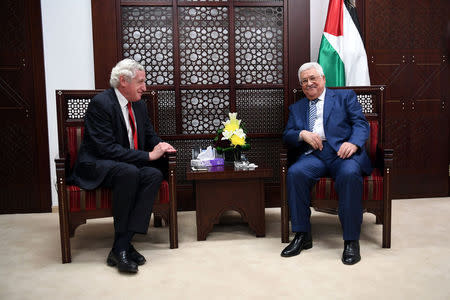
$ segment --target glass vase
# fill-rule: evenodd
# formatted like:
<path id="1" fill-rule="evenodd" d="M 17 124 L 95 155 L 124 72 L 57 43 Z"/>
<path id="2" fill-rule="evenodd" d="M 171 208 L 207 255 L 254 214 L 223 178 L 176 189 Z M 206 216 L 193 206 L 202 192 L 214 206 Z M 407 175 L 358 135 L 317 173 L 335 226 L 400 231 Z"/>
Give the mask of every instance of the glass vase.
<path id="1" fill-rule="evenodd" d="M 234 165 L 234 161 L 240 161 L 241 159 L 241 150 L 235 148 L 235 149 L 227 151 L 224 151 L 224 160 L 225 164 L 227 164 Z"/>

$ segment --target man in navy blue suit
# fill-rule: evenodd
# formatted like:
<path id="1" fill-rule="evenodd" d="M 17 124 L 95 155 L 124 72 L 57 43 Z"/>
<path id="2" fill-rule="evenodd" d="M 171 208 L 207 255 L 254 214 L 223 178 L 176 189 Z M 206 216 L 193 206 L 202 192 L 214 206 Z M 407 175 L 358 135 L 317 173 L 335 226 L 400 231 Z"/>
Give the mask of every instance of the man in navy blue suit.
<path id="1" fill-rule="evenodd" d="M 323 176 L 328 175 L 334 179 L 339 201 L 339 217 L 343 231 L 344 249 L 342 256 L 342 263 L 349 265 L 357 263 L 361 260 L 359 241 L 362 219 L 362 201 L 363 175 L 368 175 L 372 171 L 370 161 L 364 148 L 365 143 L 369 136 L 369 125 L 353 90 L 332 90 L 324 88 L 326 80 L 322 68 L 319 64 L 312 62 L 303 64 L 300 68 L 298 73 L 303 92 L 307 96 L 289 107 L 289 119 L 282 138 L 286 144 L 299 150 L 300 155 L 296 162 L 291 165 L 287 173 L 287 187 L 292 229 L 296 234 L 291 243 L 281 252 L 281 256 L 288 257 L 297 255 L 304 249 L 312 248 L 312 242 L 310 218 L 310 192 L 315 183 Z"/>
<path id="2" fill-rule="evenodd" d="M 95 189 L 100 186 L 112 189 L 112 206 L 114 221 L 115 237 L 112 249 L 107 257 L 107 264 L 111 266 L 117 266 L 120 272 L 136 273 L 139 265 L 145 264 L 146 260 L 131 244 L 131 240 L 135 233 L 145 234 L 147 232 L 153 204 L 163 178 L 163 173 L 158 168 L 161 164 L 161 157 L 167 152 L 172 152 L 176 151 L 171 145 L 162 141 L 155 132 L 149 119 L 145 103 L 139 100 L 146 89 L 144 66 L 130 59 L 123 59 L 112 70 L 110 80 L 111 88 L 95 96 L 89 104 L 85 117 L 85 129 L 83 139 L 71 179 L 72 182 L 84 189 Z"/>

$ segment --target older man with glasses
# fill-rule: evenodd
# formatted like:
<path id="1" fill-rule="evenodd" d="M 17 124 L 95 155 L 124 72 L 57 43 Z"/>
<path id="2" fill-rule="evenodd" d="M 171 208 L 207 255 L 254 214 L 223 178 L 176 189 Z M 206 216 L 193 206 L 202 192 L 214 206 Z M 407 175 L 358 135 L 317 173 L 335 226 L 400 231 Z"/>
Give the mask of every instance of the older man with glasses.
<path id="1" fill-rule="evenodd" d="M 315 183 L 323 176 L 328 175 L 334 179 L 339 201 L 339 218 L 343 229 L 344 249 L 342 256 L 342 263 L 349 265 L 353 265 L 361 260 L 359 241 L 362 219 L 362 198 L 363 176 L 370 174 L 372 170 L 370 161 L 364 149 L 365 143 L 369 136 L 369 125 L 363 113 L 354 91 L 350 90 L 332 90 L 324 88 L 326 80 L 321 66 L 317 63 L 312 62 L 303 64 L 300 68 L 298 74 L 302 89 L 306 97 L 289 106 L 290 115 L 283 136 L 284 142 L 291 147 L 299 148 L 301 154 L 295 163 L 288 169 L 287 176 L 288 201 L 290 210 L 292 229 L 296 236 L 289 245 L 281 252 L 281 256 L 288 257 L 297 255 L 304 249 L 312 248 L 312 242 L 310 218 L 310 192 Z"/>

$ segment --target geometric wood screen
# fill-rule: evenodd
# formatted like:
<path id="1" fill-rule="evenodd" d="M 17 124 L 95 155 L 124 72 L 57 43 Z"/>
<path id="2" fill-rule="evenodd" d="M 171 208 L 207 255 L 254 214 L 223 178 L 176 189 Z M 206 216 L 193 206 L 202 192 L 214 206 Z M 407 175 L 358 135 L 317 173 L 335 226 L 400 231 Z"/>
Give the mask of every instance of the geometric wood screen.
<path id="1" fill-rule="evenodd" d="M 288 91 L 287 54 L 287 18 L 286 14 L 287 0 L 265 0 L 229 1 L 225 0 L 205 1 L 183 0 L 173 1 L 153 0 L 129 1 L 121 0 L 120 5 L 120 19 L 118 23 L 118 48 L 123 58 L 132 58 L 145 66 L 147 86 L 158 91 L 159 134 L 178 149 L 177 177 L 180 183 L 185 183 L 185 172 L 193 145 L 205 147 L 212 144 L 212 138 L 228 117 L 228 112 L 238 112 L 238 118 L 244 122 L 248 131 L 252 148 L 246 154 L 249 160 L 275 168 L 273 182 L 278 182 L 279 167 L 278 158 L 284 124 L 283 115 Z"/>

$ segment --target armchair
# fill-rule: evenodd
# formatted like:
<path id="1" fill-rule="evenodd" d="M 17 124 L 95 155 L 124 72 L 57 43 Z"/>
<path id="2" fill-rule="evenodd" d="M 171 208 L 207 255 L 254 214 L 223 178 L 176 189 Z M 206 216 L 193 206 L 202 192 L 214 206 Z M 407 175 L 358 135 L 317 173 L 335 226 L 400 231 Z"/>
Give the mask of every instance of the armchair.
<path id="1" fill-rule="evenodd" d="M 390 188 L 393 163 L 393 149 L 384 149 L 384 112 L 383 108 L 384 96 L 384 86 L 370 86 L 362 87 L 342 87 L 337 89 L 353 89 L 356 93 L 361 106 L 370 126 L 370 136 L 366 144 L 366 150 L 368 153 L 374 169 L 371 175 L 364 177 L 363 188 L 363 195 L 362 199 L 364 211 L 376 214 L 376 224 L 383 224 L 382 243 L 382 248 L 390 248 L 391 244 L 391 200 L 392 200 Z M 287 199 L 286 180 L 287 171 L 290 165 L 295 161 L 297 157 L 294 149 L 288 149 L 284 148 L 280 155 L 281 189 L 281 239 L 283 243 L 289 243 L 289 212 Z M 311 206 L 320 211 L 329 212 L 335 212 L 338 207 L 338 199 L 332 178 L 324 177 L 319 180 L 311 192 Z"/>
<path id="2" fill-rule="evenodd" d="M 99 188 L 95 190 L 84 190 L 76 186 L 66 185 L 66 178 L 70 173 L 76 159 L 78 150 L 81 144 L 84 131 L 84 116 L 91 99 L 103 90 L 81 90 L 77 91 L 61 90 L 56 92 L 58 125 L 59 151 L 59 158 L 55 159 L 56 168 L 59 212 L 61 243 L 62 263 L 71 263 L 70 237 L 74 236 L 76 228 L 90 219 L 108 217 L 112 216 L 112 206 L 111 191 L 106 188 Z M 155 227 L 161 226 L 161 217 L 169 226 L 169 232 L 170 248 L 178 248 L 177 210 L 176 187 L 175 171 L 176 165 L 176 155 L 172 154 L 168 156 L 168 168 L 167 177 L 162 183 L 154 204 L 153 211 Z M 143 98 L 146 102 L 150 118 L 156 131 L 157 109 L 157 95 L 155 91 L 144 93 Z"/>

